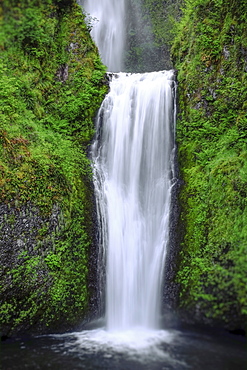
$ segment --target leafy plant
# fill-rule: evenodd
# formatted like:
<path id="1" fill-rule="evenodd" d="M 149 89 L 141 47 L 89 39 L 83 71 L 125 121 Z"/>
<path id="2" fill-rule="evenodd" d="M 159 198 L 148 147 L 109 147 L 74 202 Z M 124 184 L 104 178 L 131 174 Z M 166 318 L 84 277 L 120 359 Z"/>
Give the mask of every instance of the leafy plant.
<path id="1" fill-rule="evenodd" d="M 237 5 L 230 1 L 206 0 L 185 0 L 183 10 L 183 15 L 177 26 L 176 34 L 172 49 L 173 60 L 178 71 L 180 109 L 177 126 L 177 137 L 181 175 L 184 181 L 180 194 L 180 200 L 182 205 L 181 222 L 185 224 L 185 234 L 181 235 L 182 244 L 176 282 L 180 283 L 180 305 L 200 314 L 200 320 L 204 316 L 207 320 L 213 318 L 223 322 L 230 327 L 246 327 L 246 307 L 247 303 L 246 278 L 246 229 L 244 221 L 246 217 L 246 150 L 247 146 L 246 135 L 246 113 L 245 109 L 246 95 L 245 85 L 247 64 L 246 59 L 247 34 L 243 19 L 247 14 L 247 2 L 240 0 Z"/>
<path id="2" fill-rule="evenodd" d="M 90 162 L 86 154 L 94 133 L 93 118 L 107 90 L 105 79 L 106 68 L 100 61 L 97 49 L 90 37 L 81 8 L 74 1 L 28 0 L 20 2 L 13 0 L 6 0 L 0 4 L 0 19 L 1 23 L 0 44 L 1 51 L 0 68 L 0 205 L 6 209 L 1 231 L 3 249 L 1 253 L 7 253 L 8 242 L 15 246 L 12 257 L 4 260 L 0 274 L 1 283 L 0 298 L 2 303 L 0 311 L 2 332 L 11 333 L 38 325 L 56 328 L 61 323 L 70 326 L 87 314 L 90 295 L 88 285 L 88 262 L 92 240 L 92 197 L 90 183 L 92 177 Z"/>

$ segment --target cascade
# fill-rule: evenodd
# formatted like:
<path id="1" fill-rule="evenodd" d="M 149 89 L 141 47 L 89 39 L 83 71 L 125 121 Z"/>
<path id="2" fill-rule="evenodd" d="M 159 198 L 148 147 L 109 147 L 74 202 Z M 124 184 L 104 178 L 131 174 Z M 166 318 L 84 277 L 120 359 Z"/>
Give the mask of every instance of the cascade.
<path id="1" fill-rule="evenodd" d="M 108 329 L 128 329 L 135 326 L 149 328 L 158 328 L 161 288 L 169 230 L 169 217 L 172 171 L 172 151 L 174 144 L 172 130 L 174 122 L 174 84 L 172 71 L 163 71 L 143 74 L 127 74 L 121 73 L 113 75 L 110 87 L 110 91 L 103 103 L 98 114 L 97 127 L 98 137 L 95 141 L 92 148 L 94 167 L 96 193 L 100 220 L 103 245 L 106 255 L 106 316 Z"/>
<path id="2" fill-rule="evenodd" d="M 99 49 L 103 61 L 108 68 L 109 71 L 113 72 L 117 72 L 123 69 L 123 56 L 125 44 L 125 0 L 80 0 L 79 2 L 87 12 L 90 18 L 89 21 L 93 23 L 93 27 L 91 33 L 94 40 Z"/>
<path id="3" fill-rule="evenodd" d="M 98 114 L 96 138 L 92 146 L 92 154 L 96 200 L 100 228 L 101 262 L 106 264 L 106 323 L 108 330 L 128 330 L 135 327 L 154 329 L 159 327 L 159 322 L 161 291 L 169 233 L 169 220 L 173 167 L 175 109 L 174 104 L 175 84 L 173 71 L 164 71 L 139 74 L 131 74 L 119 72 L 124 48 L 124 0 L 103 0 L 95 2 L 85 0 L 83 4 L 86 11 L 99 20 L 92 32 L 103 58 L 109 69 L 110 91 L 103 102 Z"/>

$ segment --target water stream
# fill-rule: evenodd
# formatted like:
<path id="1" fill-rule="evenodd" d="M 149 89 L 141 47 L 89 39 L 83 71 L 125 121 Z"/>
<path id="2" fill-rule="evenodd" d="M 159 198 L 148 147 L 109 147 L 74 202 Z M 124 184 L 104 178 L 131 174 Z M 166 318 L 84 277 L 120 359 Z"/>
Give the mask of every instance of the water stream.
<path id="1" fill-rule="evenodd" d="M 125 25 L 125 20 L 126 0 L 79 0 L 78 2 L 85 9 L 90 27 L 92 26 L 92 30 L 91 34 L 99 49 L 103 61 L 108 68 L 109 71 L 116 72 L 123 70 L 124 66 L 123 59 L 124 61 L 124 54 L 126 34 Z"/>
<path id="2" fill-rule="evenodd" d="M 175 89 L 173 71 L 163 71 L 143 74 L 127 74 L 123 73 L 115 74 L 111 77 L 110 90 L 102 105 L 98 115 L 97 126 L 97 138 L 93 146 L 93 156 L 97 202 L 100 220 L 103 246 L 106 256 L 106 309 L 107 329 L 112 330 L 123 330 L 136 327 L 159 328 L 159 319 L 161 288 L 169 230 L 169 215 L 172 173 L 172 154 L 174 146 L 174 97 Z"/>
<path id="3" fill-rule="evenodd" d="M 106 261 L 106 320 L 108 330 L 123 330 L 136 327 L 159 328 L 159 317 L 161 288 L 169 231 L 169 213 L 172 175 L 172 154 L 174 146 L 174 126 L 175 122 L 174 107 L 174 76 L 172 70 L 140 74 L 110 73 L 110 90 L 100 109 L 97 121 L 97 137 L 92 149 L 96 195 L 102 247 L 100 269 Z M 125 39 L 124 30 L 126 1 L 101 0 L 96 2 L 84 0 L 83 5 L 87 12 L 99 19 L 91 33 L 110 71 L 119 71 L 122 65 Z"/>

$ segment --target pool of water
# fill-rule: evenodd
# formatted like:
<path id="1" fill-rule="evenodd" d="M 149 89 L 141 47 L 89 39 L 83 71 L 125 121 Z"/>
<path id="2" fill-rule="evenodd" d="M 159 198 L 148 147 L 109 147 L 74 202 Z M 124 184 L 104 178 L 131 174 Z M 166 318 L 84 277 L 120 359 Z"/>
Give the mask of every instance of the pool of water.
<path id="1" fill-rule="evenodd" d="M 130 331 L 120 332 L 108 332 L 101 328 L 99 329 L 87 330 L 59 335 L 52 335 L 35 337 L 10 339 L 1 343 L 1 353 L 0 368 L 4 370 L 25 369 L 85 369 L 89 370 L 104 369 L 137 370 L 177 370 L 184 369 L 207 370 L 247 370 L 247 352 L 246 341 L 243 337 L 231 335 L 225 332 L 210 332 L 186 329 L 180 330 L 175 329 L 151 331 L 136 328 Z"/>

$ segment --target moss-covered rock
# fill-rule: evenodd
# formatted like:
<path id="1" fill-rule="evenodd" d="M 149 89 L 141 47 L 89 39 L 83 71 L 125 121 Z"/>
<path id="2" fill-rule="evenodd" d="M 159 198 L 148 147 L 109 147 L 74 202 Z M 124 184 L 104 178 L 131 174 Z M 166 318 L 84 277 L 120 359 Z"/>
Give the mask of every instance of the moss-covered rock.
<path id="1" fill-rule="evenodd" d="M 81 9 L 74 1 L 40 0 L 21 1 L 9 0 L 0 3 L 1 32 L 0 37 L 0 174 L 0 256 L 1 260 L 0 283 L 0 332 L 8 335 L 21 331 L 40 330 L 45 331 L 66 329 L 76 324 L 88 314 L 91 295 L 89 284 L 89 260 L 93 247 L 93 202 L 91 182 L 91 168 L 86 153 L 94 132 L 93 118 L 107 90 L 105 79 L 105 68 L 100 61 L 97 49 L 90 37 Z"/>
<path id="2" fill-rule="evenodd" d="M 180 201 L 182 208 L 180 224 L 185 227 L 182 237 L 182 243 L 177 274 L 177 281 L 180 287 L 179 306 L 194 319 L 206 322 L 215 321 L 230 328 L 246 328 L 247 320 L 247 194 L 247 138 L 246 134 L 247 120 L 246 112 L 247 90 L 247 31 L 246 27 L 247 5 L 245 0 L 234 1 L 222 0 L 189 0 L 184 2 L 183 16 L 179 22 L 172 52 L 175 66 L 178 70 L 179 92 L 179 111 L 177 129 L 177 139 L 179 151 L 179 163 L 181 175 L 184 183 L 180 195 Z"/>
<path id="3" fill-rule="evenodd" d="M 126 0 L 127 10 L 127 17 L 126 21 L 127 35 L 127 49 L 125 57 L 125 62 L 126 70 L 136 72 L 145 72 L 172 68 L 172 64 L 170 56 L 170 52 L 172 41 L 174 37 L 174 33 L 173 32 L 176 20 L 180 13 L 179 5 L 182 0 Z"/>

